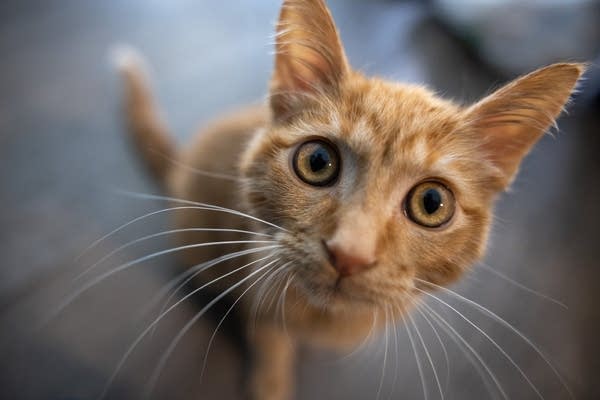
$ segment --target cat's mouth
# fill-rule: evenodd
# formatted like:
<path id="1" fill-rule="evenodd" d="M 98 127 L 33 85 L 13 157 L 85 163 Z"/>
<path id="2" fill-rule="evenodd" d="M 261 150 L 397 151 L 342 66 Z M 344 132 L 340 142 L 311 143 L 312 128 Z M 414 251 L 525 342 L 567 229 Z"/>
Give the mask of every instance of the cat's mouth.
<path id="1" fill-rule="evenodd" d="M 318 277 L 311 276 L 305 278 L 301 284 L 304 294 L 310 302 L 316 305 L 331 308 L 366 307 L 372 309 L 380 306 L 387 302 L 393 302 L 386 294 L 374 289 L 370 284 L 359 276 L 347 277 L 340 275 L 332 276 L 328 274 L 327 278 L 322 276 Z M 333 268 L 325 262 L 320 265 L 320 268 L 327 269 Z"/>

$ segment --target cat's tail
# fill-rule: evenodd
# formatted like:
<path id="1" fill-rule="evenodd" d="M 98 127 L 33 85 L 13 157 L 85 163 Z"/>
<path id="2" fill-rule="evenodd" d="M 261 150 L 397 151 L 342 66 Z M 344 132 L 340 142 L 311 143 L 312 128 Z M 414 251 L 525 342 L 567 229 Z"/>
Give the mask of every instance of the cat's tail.
<path id="1" fill-rule="evenodd" d="M 146 66 L 141 56 L 132 48 L 125 46 L 117 46 L 111 52 L 111 58 L 114 65 L 120 73 L 124 82 L 125 97 L 124 102 L 126 120 L 133 140 L 144 161 L 151 172 L 163 185 L 165 181 L 172 165 L 171 160 L 175 159 L 176 153 L 176 147 L 174 139 L 169 133 L 151 93 Z"/>

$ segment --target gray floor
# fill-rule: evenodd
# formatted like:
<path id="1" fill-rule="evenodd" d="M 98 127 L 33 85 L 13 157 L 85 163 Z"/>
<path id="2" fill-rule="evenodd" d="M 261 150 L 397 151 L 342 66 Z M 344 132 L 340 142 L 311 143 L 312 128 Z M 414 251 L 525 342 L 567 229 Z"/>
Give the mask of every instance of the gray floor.
<path id="1" fill-rule="evenodd" d="M 165 228 L 166 221 L 159 217 L 115 235 L 81 260 L 74 261 L 81 251 L 112 228 L 162 204 L 124 198 L 115 189 L 156 192 L 124 140 L 119 111 L 119 86 L 105 56 L 110 46 L 124 41 L 138 47 L 152 64 L 155 87 L 172 128 L 183 143 L 199 125 L 218 113 L 263 97 L 272 62 L 268 42 L 280 2 L 267 0 L 252 5 L 243 1 L 115 1 L 87 2 L 64 0 L 53 4 L 5 1 L 0 7 L 0 227 L 1 278 L 0 283 L 0 397 L 8 399 L 88 399 L 96 396 L 135 336 L 148 324 L 153 314 L 143 314 L 144 307 L 170 276 L 173 260 L 162 259 L 108 280 L 83 295 L 63 312 L 40 327 L 64 297 L 83 284 L 72 280 L 83 268 L 127 241 Z M 600 397 L 598 340 L 600 287 L 598 227 L 600 220 L 599 106 L 588 101 L 576 105 L 560 123 L 560 134 L 546 137 L 527 160 L 512 192 L 501 199 L 489 254 L 484 263 L 517 282 L 566 303 L 567 310 L 504 279 L 480 265 L 455 290 L 497 312 L 536 343 L 569 384 L 577 399 Z M 366 71 L 406 81 L 429 83 L 443 94 L 460 99 L 473 99 L 503 80 L 481 66 L 417 6 L 400 2 L 330 1 L 352 63 Z M 300 361 L 298 399 L 375 399 L 382 379 L 380 398 L 423 399 L 419 376 L 405 330 L 398 326 L 398 345 L 390 340 L 385 371 L 383 338 L 347 359 L 305 348 Z M 215 324 L 205 319 L 187 335 L 167 365 L 154 394 L 163 399 L 239 399 L 243 359 L 226 335 L 218 335 L 209 355 L 204 380 L 198 379 L 206 347 Z M 464 304 L 452 302 L 506 350 L 548 400 L 569 398 L 551 368 L 515 334 Z M 153 338 L 141 343 L 109 392 L 109 398 L 131 399 L 140 397 L 149 374 L 169 341 L 196 309 L 189 304 L 160 326 Z M 490 366 L 511 399 L 535 399 L 535 394 L 517 370 L 478 331 L 447 310 L 444 314 Z M 493 399 L 468 359 L 444 336 L 450 360 L 445 399 Z M 447 375 L 443 352 L 426 321 L 417 320 L 442 379 Z M 111 265 L 169 245 L 159 239 L 148 246 L 124 252 Z M 439 398 L 431 370 L 425 366 L 429 399 Z"/>

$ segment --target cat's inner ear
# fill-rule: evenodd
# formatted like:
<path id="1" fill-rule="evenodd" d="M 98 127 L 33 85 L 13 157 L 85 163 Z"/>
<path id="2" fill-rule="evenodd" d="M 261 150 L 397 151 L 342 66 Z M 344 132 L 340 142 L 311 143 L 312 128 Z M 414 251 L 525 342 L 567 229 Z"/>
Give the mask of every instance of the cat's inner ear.
<path id="1" fill-rule="evenodd" d="M 497 170 L 499 188 L 504 189 L 511 183 L 523 158 L 541 137 L 553 124 L 567 102 L 578 80 L 586 67 L 582 64 L 572 64 L 562 63 L 539 69 L 508 84 L 467 109 L 466 111 L 470 126 L 480 138 L 485 157 L 493 163 Z"/>
<path id="2" fill-rule="evenodd" d="M 276 118 L 283 118 L 293 112 L 296 107 L 300 107 L 320 93 L 336 91 L 341 81 L 348 72 L 349 68 L 339 36 L 332 17 L 323 0 L 285 0 L 281 10 L 279 21 L 277 25 L 275 48 L 276 52 L 274 71 L 271 84 L 271 105 Z"/>

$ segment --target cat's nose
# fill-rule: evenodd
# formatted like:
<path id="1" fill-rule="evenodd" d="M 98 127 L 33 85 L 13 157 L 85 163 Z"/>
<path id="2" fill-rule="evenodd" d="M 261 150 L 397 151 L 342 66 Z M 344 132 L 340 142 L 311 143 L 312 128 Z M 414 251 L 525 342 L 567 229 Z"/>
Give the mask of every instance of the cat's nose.
<path id="1" fill-rule="evenodd" d="M 376 264 L 376 260 L 374 256 L 370 254 L 362 253 L 350 247 L 346 247 L 332 240 L 329 240 L 324 243 L 327 250 L 330 262 L 342 277 L 354 275 L 365 271 L 371 268 Z"/>

